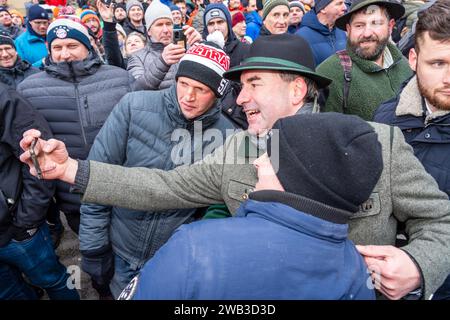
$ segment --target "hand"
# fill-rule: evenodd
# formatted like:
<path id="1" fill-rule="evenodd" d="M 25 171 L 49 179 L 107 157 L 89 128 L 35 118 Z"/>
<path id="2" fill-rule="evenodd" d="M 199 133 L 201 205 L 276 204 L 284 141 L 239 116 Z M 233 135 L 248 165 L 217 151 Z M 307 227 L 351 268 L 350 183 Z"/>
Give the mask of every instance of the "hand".
<path id="1" fill-rule="evenodd" d="M 184 55 L 186 50 L 183 46 L 171 43 L 167 45 L 164 49 L 162 53 L 162 58 L 167 65 L 172 65 L 178 62 Z"/>
<path id="2" fill-rule="evenodd" d="M 78 168 L 78 164 L 76 160 L 70 158 L 63 142 L 55 139 L 46 140 L 40 139 L 41 134 L 38 130 L 30 129 L 23 134 L 23 138 L 20 142 L 20 146 L 24 151 L 20 157 L 21 161 L 29 165 L 31 174 L 37 177 L 37 173 L 34 167 L 29 150 L 32 142 L 35 138 L 39 138 L 35 147 L 35 151 L 42 173 L 43 179 L 59 179 L 66 182 L 74 183 L 76 172 Z"/>
<path id="3" fill-rule="evenodd" d="M 186 25 L 182 27 L 182 28 L 186 37 L 187 44 L 190 46 L 191 46 L 197 42 L 200 42 L 202 39 L 202 37 L 200 33 L 192 27 L 187 25 Z"/>
<path id="4" fill-rule="evenodd" d="M 114 14 L 114 9 L 112 5 L 110 6 L 105 5 L 101 0 L 97 0 L 96 5 L 99 13 L 102 18 L 103 21 L 109 22 L 113 22 Z"/>
<path id="5" fill-rule="evenodd" d="M 385 296 L 390 299 L 396 300 L 401 298 L 419 287 L 421 283 L 421 278 L 420 273 L 417 267 L 410 257 L 402 250 L 393 246 L 378 246 L 372 245 L 364 246 L 356 245 L 357 249 L 363 257 L 368 267 L 372 274 L 372 278 L 375 282 L 375 288 L 379 290 Z"/>

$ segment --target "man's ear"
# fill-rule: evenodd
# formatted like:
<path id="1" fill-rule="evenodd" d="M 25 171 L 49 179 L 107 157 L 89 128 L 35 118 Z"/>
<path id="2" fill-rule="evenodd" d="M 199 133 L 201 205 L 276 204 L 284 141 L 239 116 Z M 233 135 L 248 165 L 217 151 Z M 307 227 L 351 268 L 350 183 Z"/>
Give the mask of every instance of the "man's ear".
<path id="1" fill-rule="evenodd" d="M 307 85 L 303 77 L 302 76 L 298 76 L 295 80 L 291 82 L 291 101 L 294 106 L 300 105 L 300 106 L 304 103 L 304 99 L 306 95 L 307 91 Z"/>
<path id="2" fill-rule="evenodd" d="M 388 24 L 390 34 L 392 34 L 394 26 L 395 26 L 395 21 L 394 19 L 390 19 L 389 23 Z"/>
<path id="3" fill-rule="evenodd" d="M 416 71 L 417 63 L 417 54 L 414 48 L 411 48 L 409 52 L 409 59 L 408 57 L 409 64 L 412 70 L 415 71 Z"/>

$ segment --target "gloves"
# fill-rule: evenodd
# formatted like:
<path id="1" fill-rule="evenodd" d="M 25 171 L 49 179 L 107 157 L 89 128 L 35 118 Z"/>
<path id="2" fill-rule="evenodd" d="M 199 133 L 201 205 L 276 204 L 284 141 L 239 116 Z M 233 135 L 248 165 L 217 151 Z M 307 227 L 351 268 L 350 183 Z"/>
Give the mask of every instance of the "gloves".
<path id="1" fill-rule="evenodd" d="M 81 266 L 83 270 L 91 276 L 94 288 L 100 293 L 110 289 L 108 287 L 114 273 L 114 256 L 111 248 L 103 253 L 98 255 L 93 256 L 82 254 L 82 259 Z"/>

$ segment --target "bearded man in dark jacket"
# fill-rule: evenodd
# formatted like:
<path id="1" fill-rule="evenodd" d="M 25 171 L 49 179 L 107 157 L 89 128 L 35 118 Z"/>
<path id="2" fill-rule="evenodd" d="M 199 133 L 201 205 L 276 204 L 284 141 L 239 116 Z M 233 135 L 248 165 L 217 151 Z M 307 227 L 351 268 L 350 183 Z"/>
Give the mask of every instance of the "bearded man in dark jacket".
<path id="1" fill-rule="evenodd" d="M 90 43 L 87 29 L 77 21 L 70 19 L 58 19 L 49 26 L 47 33 L 47 37 L 50 54 L 46 62 L 45 72 L 41 72 L 28 78 L 19 85 L 18 91 L 46 118 L 55 137 L 64 141 L 71 155 L 86 159 L 95 138 L 106 119 L 116 104 L 130 89 L 131 78 L 125 70 L 112 66 L 104 65 L 93 49 Z M 55 195 L 59 210 L 64 211 L 71 229 L 78 233 L 80 212 L 79 214 L 80 201 L 79 197 L 69 192 L 69 184 L 59 183 Z"/>

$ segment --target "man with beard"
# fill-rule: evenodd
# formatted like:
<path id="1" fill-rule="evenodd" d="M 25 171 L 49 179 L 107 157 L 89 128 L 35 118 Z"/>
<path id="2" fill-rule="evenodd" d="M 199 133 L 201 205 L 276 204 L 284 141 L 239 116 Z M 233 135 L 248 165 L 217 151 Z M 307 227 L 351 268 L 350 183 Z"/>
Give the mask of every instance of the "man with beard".
<path id="1" fill-rule="evenodd" d="M 340 51 L 327 59 L 318 68 L 318 72 L 334 80 L 329 88 L 329 93 L 324 110 L 357 115 L 366 120 L 371 120 L 376 109 L 381 103 L 394 97 L 405 80 L 412 76 L 412 72 L 406 60 L 401 53 L 389 39 L 396 20 L 402 16 L 405 10 L 402 5 L 392 0 L 355 0 L 352 4 L 348 13 L 336 20 L 336 27 L 347 31 L 347 46 L 345 51 Z M 348 72 L 343 71 L 346 66 Z"/>
<path id="2" fill-rule="evenodd" d="M 436 180 L 440 189 L 450 195 L 450 165 L 450 141 L 449 137 L 450 131 L 450 5 L 448 1 L 441 0 L 437 2 L 427 10 L 420 13 L 415 36 L 416 40 L 415 49 L 410 50 L 409 59 L 410 65 L 416 74 L 406 85 L 398 96 L 380 106 L 374 117 L 375 121 L 397 126 L 401 129 L 407 142 L 411 144 L 415 153 L 426 169 Z M 450 275 L 444 284 L 435 294 L 434 299 L 450 299 Z"/>

